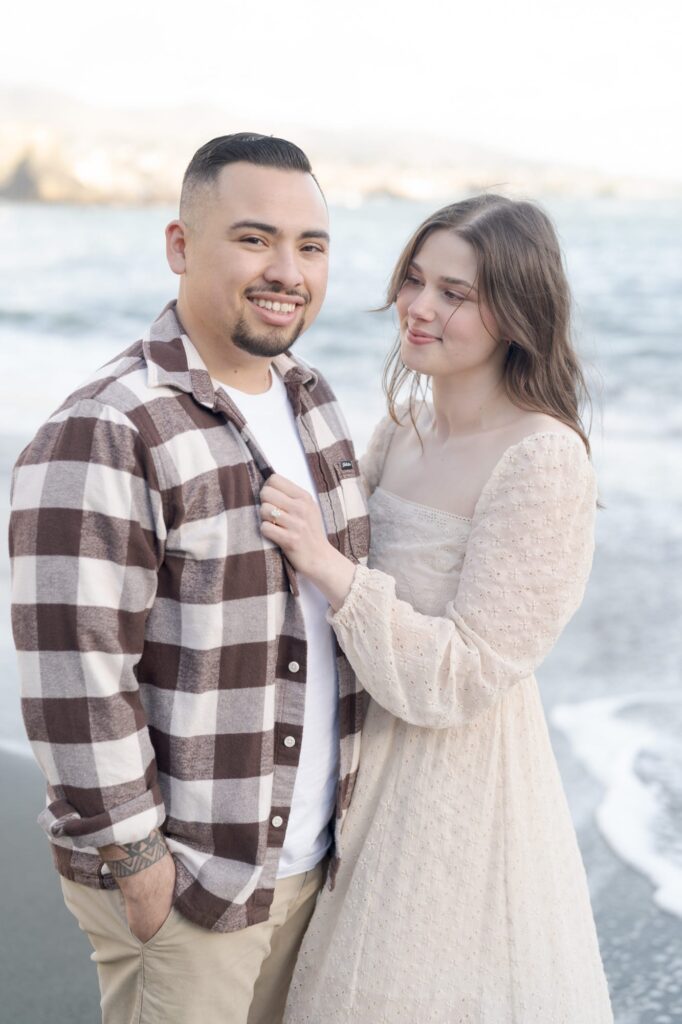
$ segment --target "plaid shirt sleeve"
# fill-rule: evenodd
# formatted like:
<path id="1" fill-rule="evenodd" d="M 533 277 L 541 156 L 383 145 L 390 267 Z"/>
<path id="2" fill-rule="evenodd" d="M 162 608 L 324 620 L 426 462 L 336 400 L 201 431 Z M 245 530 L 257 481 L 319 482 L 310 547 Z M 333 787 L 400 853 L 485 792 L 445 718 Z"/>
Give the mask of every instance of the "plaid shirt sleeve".
<path id="1" fill-rule="evenodd" d="M 165 811 L 157 780 L 156 764 L 135 671 L 143 650 L 145 622 L 154 599 L 165 534 L 161 494 L 149 449 L 126 414 L 93 399 L 81 399 L 54 415 L 20 457 L 13 476 L 10 545 L 13 568 L 13 630 L 18 653 L 24 721 L 34 752 L 48 781 L 48 805 L 39 819 L 54 843 L 67 836 L 71 846 L 84 849 L 139 840 L 164 821 Z"/>

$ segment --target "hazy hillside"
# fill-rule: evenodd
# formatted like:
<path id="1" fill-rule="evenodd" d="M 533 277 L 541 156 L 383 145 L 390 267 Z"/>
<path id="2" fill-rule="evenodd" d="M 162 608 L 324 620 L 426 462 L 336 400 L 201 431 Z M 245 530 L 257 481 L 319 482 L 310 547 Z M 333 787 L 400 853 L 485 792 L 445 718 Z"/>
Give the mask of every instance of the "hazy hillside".
<path id="1" fill-rule="evenodd" d="M 272 126 L 242 115 L 235 109 L 192 105 L 173 109 L 120 110 L 96 108 L 53 93 L 0 88 L 0 197 L 17 201 L 134 203 L 175 202 L 184 167 L 194 150 L 210 137 L 238 130 L 272 131 Z M 293 123 L 287 126 L 277 123 L 277 131 L 304 146 L 330 199 L 353 202 L 372 192 L 422 198 L 452 196 L 491 186 L 522 194 L 613 195 L 682 195 L 682 184 L 667 186 L 659 182 L 611 177 L 589 169 L 525 161 L 488 149 L 425 136 L 400 136 L 364 131 L 355 133 L 312 130 Z"/>

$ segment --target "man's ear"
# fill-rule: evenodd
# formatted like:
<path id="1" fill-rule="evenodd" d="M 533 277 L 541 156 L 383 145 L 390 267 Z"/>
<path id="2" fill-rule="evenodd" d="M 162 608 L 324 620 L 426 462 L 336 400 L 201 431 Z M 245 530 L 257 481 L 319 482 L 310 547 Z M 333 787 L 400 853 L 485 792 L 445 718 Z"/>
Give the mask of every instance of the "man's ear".
<path id="1" fill-rule="evenodd" d="M 165 229 L 167 261 L 171 270 L 176 274 L 181 275 L 185 273 L 186 269 L 186 251 L 187 229 L 185 223 L 181 220 L 177 219 L 170 222 Z"/>

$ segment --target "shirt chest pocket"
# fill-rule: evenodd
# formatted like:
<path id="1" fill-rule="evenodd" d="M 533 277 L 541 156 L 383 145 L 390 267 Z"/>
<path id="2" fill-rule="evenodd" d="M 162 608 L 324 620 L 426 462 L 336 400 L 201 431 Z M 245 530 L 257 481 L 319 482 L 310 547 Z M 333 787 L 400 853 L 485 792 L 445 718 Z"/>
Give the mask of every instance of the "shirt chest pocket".
<path id="1" fill-rule="evenodd" d="M 354 460 L 349 458 L 337 460 L 333 465 L 339 499 L 342 506 L 345 520 L 345 535 L 347 540 L 348 554 L 356 561 L 366 562 L 369 546 L 369 521 L 365 497 L 357 466 Z"/>

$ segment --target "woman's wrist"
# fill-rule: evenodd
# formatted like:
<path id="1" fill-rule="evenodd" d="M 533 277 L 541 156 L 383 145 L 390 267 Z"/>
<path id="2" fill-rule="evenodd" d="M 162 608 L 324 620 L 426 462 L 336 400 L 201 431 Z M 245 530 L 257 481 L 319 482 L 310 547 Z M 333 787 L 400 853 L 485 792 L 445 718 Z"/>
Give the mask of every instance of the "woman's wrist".
<path id="1" fill-rule="evenodd" d="M 312 583 L 316 586 L 325 597 L 334 611 L 338 611 L 343 604 L 350 590 L 355 572 L 355 564 L 343 555 L 329 543 L 322 556 L 311 573 L 307 574 Z"/>

